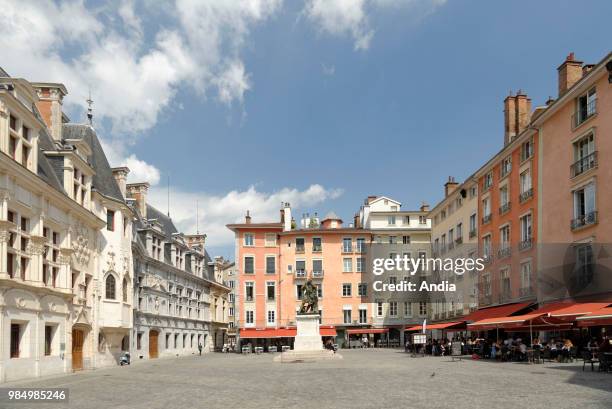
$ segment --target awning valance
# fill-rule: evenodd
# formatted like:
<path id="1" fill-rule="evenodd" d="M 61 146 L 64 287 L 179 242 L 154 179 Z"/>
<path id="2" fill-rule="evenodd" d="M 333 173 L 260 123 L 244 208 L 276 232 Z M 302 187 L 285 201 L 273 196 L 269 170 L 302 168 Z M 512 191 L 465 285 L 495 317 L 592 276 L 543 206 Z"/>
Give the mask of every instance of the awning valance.
<path id="1" fill-rule="evenodd" d="M 458 329 L 465 328 L 465 324 L 462 320 L 461 322 L 450 322 L 430 324 L 426 324 L 426 330 L 430 330 L 453 329 Z M 405 329 L 405 331 L 422 331 L 422 325 L 416 325 L 418 326 L 413 326 Z"/>
<path id="2" fill-rule="evenodd" d="M 532 305 L 532 302 L 525 302 L 521 303 L 516 303 L 503 305 L 494 307 L 490 307 L 477 310 L 464 317 L 463 320 L 466 322 L 474 322 L 489 318 L 502 317 L 509 316 L 523 310 Z"/>
<path id="3" fill-rule="evenodd" d="M 241 338 L 245 339 L 268 338 L 291 338 L 296 336 L 298 330 L 294 327 L 289 328 L 271 328 L 257 329 L 253 328 L 241 329 L 239 333 Z M 336 330 L 334 326 L 320 326 L 320 336 L 329 336 L 336 337 Z"/>
<path id="4" fill-rule="evenodd" d="M 606 307 L 591 313 L 581 316 L 576 319 L 577 322 L 580 327 L 598 326 L 607 325 L 612 325 L 612 307 Z"/>
<path id="5" fill-rule="evenodd" d="M 364 328 L 360 329 L 350 329 L 346 330 L 347 334 L 373 334 L 386 333 L 390 330 L 387 328 Z"/>

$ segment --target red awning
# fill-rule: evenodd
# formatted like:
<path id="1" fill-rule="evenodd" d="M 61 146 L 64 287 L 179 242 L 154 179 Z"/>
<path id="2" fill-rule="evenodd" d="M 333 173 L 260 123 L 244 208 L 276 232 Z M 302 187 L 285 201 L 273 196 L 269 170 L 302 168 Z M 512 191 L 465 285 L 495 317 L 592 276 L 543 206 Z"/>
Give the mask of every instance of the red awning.
<path id="1" fill-rule="evenodd" d="M 325 326 L 320 326 L 320 335 L 323 336 L 330 337 L 334 337 L 337 335 L 336 330 L 333 326 L 323 327 Z"/>
<path id="2" fill-rule="evenodd" d="M 387 328 L 365 328 L 361 329 L 349 329 L 347 330 L 347 334 L 373 334 L 386 333 L 390 330 Z"/>
<path id="3" fill-rule="evenodd" d="M 474 322 L 489 318 L 504 317 L 509 316 L 515 313 L 528 307 L 533 303 L 530 302 L 525 302 L 521 303 L 508 304 L 499 306 L 480 309 L 471 313 L 463 318 L 464 321 L 469 322 Z"/>
<path id="4" fill-rule="evenodd" d="M 526 329 L 524 330 L 533 329 L 555 328 L 563 326 L 571 326 L 571 322 L 564 322 L 558 318 L 552 317 L 545 313 L 531 312 L 533 313 L 515 316 L 490 318 L 478 321 L 474 323 L 468 324 L 468 329 L 473 330 L 487 330 L 500 328 L 501 329 Z"/>
<path id="5" fill-rule="evenodd" d="M 458 329 L 465 328 L 465 322 L 445 322 L 447 323 L 442 323 L 430 324 L 426 325 L 426 330 L 434 330 L 449 329 L 453 328 L 454 329 Z M 422 325 L 418 325 L 412 327 L 406 328 L 405 331 L 422 331 Z"/>
<path id="6" fill-rule="evenodd" d="M 276 338 L 291 337 L 295 337 L 296 333 L 296 328 L 270 328 L 268 329 L 240 329 L 239 332 L 240 338 L 246 339 L 261 338 Z"/>
<path id="7" fill-rule="evenodd" d="M 265 338 L 276 338 L 295 337 L 297 332 L 297 328 L 278 328 L 254 329 L 248 328 L 250 329 L 240 329 L 240 337 L 244 339 Z M 336 331 L 334 326 L 320 326 L 320 336 L 329 336 L 336 337 Z"/>
<path id="8" fill-rule="evenodd" d="M 550 312 L 552 317 L 557 317 L 563 319 L 568 319 L 573 320 L 575 317 L 595 312 L 609 306 L 612 302 L 602 303 L 572 303 L 568 306 Z"/>
<path id="9" fill-rule="evenodd" d="M 612 325 L 612 307 L 606 307 L 594 312 L 581 316 L 576 319 L 577 322 L 580 327 L 598 326 L 607 325 Z"/>

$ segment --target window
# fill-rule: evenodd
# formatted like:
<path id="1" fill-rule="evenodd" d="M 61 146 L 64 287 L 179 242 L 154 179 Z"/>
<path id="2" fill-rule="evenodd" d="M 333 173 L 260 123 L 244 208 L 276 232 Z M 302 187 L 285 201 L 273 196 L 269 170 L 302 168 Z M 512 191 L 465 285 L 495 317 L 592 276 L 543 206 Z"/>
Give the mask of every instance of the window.
<path id="1" fill-rule="evenodd" d="M 595 184 L 591 182 L 585 186 L 574 191 L 573 195 L 574 197 L 574 219 L 571 224 L 572 229 L 574 229 L 596 223 L 597 219 L 595 196 Z"/>
<path id="2" fill-rule="evenodd" d="M 366 259 L 362 257 L 358 257 L 356 260 L 356 271 L 359 272 L 364 272 L 365 268 L 365 261 Z"/>
<path id="3" fill-rule="evenodd" d="M 267 293 L 267 299 L 268 301 L 272 301 L 275 300 L 275 282 L 271 281 L 269 281 L 266 283 Z"/>
<path id="4" fill-rule="evenodd" d="M 343 312 L 343 320 L 344 324 L 348 324 L 352 323 L 352 310 L 350 309 L 344 309 Z"/>
<path id="5" fill-rule="evenodd" d="M 571 167 L 571 177 L 577 176 L 597 166 L 597 157 L 595 147 L 593 133 L 583 138 L 573 144 L 574 156 L 574 162 Z"/>
<path id="6" fill-rule="evenodd" d="M 343 283 L 342 286 L 342 296 L 345 297 L 351 297 L 352 295 L 352 287 L 351 283 Z"/>
<path id="7" fill-rule="evenodd" d="M 450 229 L 448 233 L 449 248 L 450 247 L 452 248 L 454 244 L 454 229 Z"/>
<path id="8" fill-rule="evenodd" d="M 470 227 L 470 237 L 476 236 L 475 235 L 477 228 L 476 218 L 476 214 L 472 214 L 470 217 L 469 223 Z M 472 234 L 473 233 L 475 234 Z"/>
<path id="9" fill-rule="evenodd" d="M 254 274 L 254 257 L 252 256 L 245 256 L 244 259 L 244 273 L 247 274 Z"/>
<path id="10" fill-rule="evenodd" d="M 459 241 L 462 239 L 463 235 L 462 227 L 462 223 L 458 223 L 456 227 L 456 240 Z"/>
<path id="11" fill-rule="evenodd" d="M 162 256 L 162 243 L 160 238 L 156 236 L 152 236 L 152 257 L 158 260 L 161 260 Z"/>
<path id="12" fill-rule="evenodd" d="M 228 311 L 228 315 L 231 317 L 234 316 L 234 307 L 229 307 Z"/>
<path id="13" fill-rule="evenodd" d="M 45 325 L 45 356 L 50 356 L 52 353 L 53 340 L 56 326 L 52 325 Z"/>
<path id="14" fill-rule="evenodd" d="M 520 191 L 521 195 L 522 195 L 528 192 L 532 189 L 532 181 L 530 169 L 529 168 L 520 173 Z"/>
<path id="15" fill-rule="evenodd" d="M 296 248 L 296 252 L 304 252 L 304 242 L 305 244 L 304 238 L 296 238 L 296 242 L 295 244 Z"/>
<path id="16" fill-rule="evenodd" d="M 366 324 L 367 322 L 367 309 L 363 308 L 359 308 L 359 323 L 362 324 Z"/>
<path id="17" fill-rule="evenodd" d="M 20 346 L 22 334 L 22 325 L 18 324 L 11 323 L 10 342 L 10 358 L 20 358 Z"/>
<path id="18" fill-rule="evenodd" d="M 343 238 L 343 245 L 342 250 L 345 254 L 346 253 L 352 252 L 352 239 L 350 238 Z"/>
<path id="19" fill-rule="evenodd" d="M 266 233 L 265 236 L 265 246 L 268 247 L 272 247 L 276 246 L 276 239 L 277 237 L 275 233 Z"/>
<path id="20" fill-rule="evenodd" d="M 116 299 L 116 280 L 114 276 L 115 275 L 109 274 L 106 279 L 105 284 L 105 298 L 113 300 Z"/>
<path id="21" fill-rule="evenodd" d="M 353 271 L 352 264 L 352 258 L 344 258 L 343 261 L 343 272 L 351 272 Z"/>
<path id="22" fill-rule="evenodd" d="M 377 317 L 382 317 L 384 313 L 383 302 L 379 301 L 377 301 Z"/>
<path id="23" fill-rule="evenodd" d="M 501 250 L 505 250 L 510 248 L 510 227 L 511 226 L 507 225 L 500 229 L 500 244 Z"/>
<path id="24" fill-rule="evenodd" d="M 402 236 L 402 243 L 405 244 L 410 244 L 411 240 L 410 236 L 406 235 Z"/>
<path id="25" fill-rule="evenodd" d="M 427 303 L 425 302 L 419 302 L 419 313 L 421 316 L 425 316 L 427 313 Z"/>
<path id="26" fill-rule="evenodd" d="M 574 275 L 571 280 L 581 287 L 591 283 L 593 279 L 594 269 L 595 267 L 593 255 L 593 248 L 590 243 L 575 247 L 576 262 L 574 270 Z"/>
<path id="27" fill-rule="evenodd" d="M 139 351 L 142 347 L 142 335 L 144 335 L 140 332 L 138 333 L 137 334 L 137 346 L 136 346 Z"/>
<path id="28" fill-rule="evenodd" d="M 296 275 L 303 278 L 306 277 L 306 269 L 305 260 L 296 260 Z"/>
<path id="29" fill-rule="evenodd" d="M 86 203 L 87 193 L 86 176 L 78 169 L 74 167 L 73 176 L 73 196 L 74 200 L 83 205 Z M 107 211 L 107 230 L 108 228 L 108 219 L 109 221 L 108 209 Z M 109 229 L 110 231 L 114 231 L 114 220 L 113 222 L 112 229 L 113 230 Z M 114 211 L 113 214 L 114 219 Z"/>
<path id="30" fill-rule="evenodd" d="M 363 238 L 357 238 L 356 241 L 356 248 L 357 252 L 361 253 L 365 252 L 365 239 Z"/>
<path id="31" fill-rule="evenodd" d="M 527 245 L 531 246 L 532 234 L 532 214 L 528 214 L 520 218 L 521 234 L 521 248 L 525 248 Z"/>
<path id="32" fill-rule="evenodd" d="M 323 298 L 323 289 L 322 284 L 316 284 L 315 286 L 317 289 L 317 295 L 319 299 Z"/>
<path id="33" fill-rule="evenodd" d="M 392 317 L 397 317 L 398 311 L 398 306 L 397 301 L 390 301 L 389 304 L 389 316 Z"/>
<path id="34" fill-rule="evenodd" d="M 122 298 L 123 302 L 128 302 L 128 282 L 127 278 L 124 278 L 122 284 Z"/>
<path id="35" fill-rule="evenodd" d="M 313 247 L 312 251 L 315 252 L 321 252 L 322 250 L 322 242 L 321 238 L 316 237 L 312 239 L 312 243 Z"/>
<path id="36" fill-rule="evenodd" d="M 522 288 L 521 295 L 523 296 L 531 294 L 531 262 L 526 262 L 521 264 L 521 284 Z"/>
<path id="37" fill-rule="evenodd" d="M 367 284 L 365 283 L 359 283 L 358 286 L 358 296 L 364 297 L 367 296 Z"/>
<path id="38" fill-rule="evenodd" d="M 509 156 L 502 161 L 501 166 L 500 173 L 501 171 L 501 177 L 505 177 L 507 175 L 511 172 L 512 166 L 511 156 Z"/>
<path id="39" fill-rule="evenodd" d="M 412 315 L 412 303 L 410 302 L 404 302 L 404 316 L 407 317 L 411 317 Z"/>
<path id="40" fill-rule="evenodd" d="M 389 236 L 389 244 L 396 244 L 397 242 L 397 237 L 395 236 Z"/>
<path id="41" fill-rule="evenodd" d="M 405 215 L 403 218 L 403 224 L 407 226 L 411 225 L 410 224 L 410 217 L 409 215 Z"/>
<path id="42" fill-rule="evenodd" d="M 490 198 L 487 197 L 482 200 L 483 218 L 483 223 L 490 221 L 491 211 L 491 202 Z"/>
<path id="43" fill-rule="evenodd" d="M 530 139 L 522 144 L 521 147 L 521 161 L 524 161 L 532 157 L 534 148 L 532 139 Z"/>
<path id="44" fill-rule="evenodd" d="M 246 301 L 253 301 L 254 299 L 254 287 L 255 283 L 251 281 L 245 283 L 245 297 Z"/>
<path id="45" fill-rule="evenodd" d="M 245 233 L 244 236 L 244 246 L 250 246 L 248 247 L 254 246 L 254 235 L 251 233 Z"/>
<path id="46" fill-rule="evenodd" d="M 275 264 L 276 258 L 275 256 L 266 256 L 266 274 L 275 274 L 276 272 Z"/>
<path id="47" fill-rule="evenodd" d="M 303 285 L 301 284 L 296 284 L 296 298 L 297 300 L 301 300 L 303 296 Z"/>
<path id="48" fill-rule="evenodd" d="M 510 279 L 509 270 L 508 268 L 503 268 L 505 269 L 500 270 L 500 274 L 501 294 L 502 300 L 506 300 L 511 297 L 511 283 Z"/>
<path id="49" fill-rule="evenodd" d="M 251 310 L 246 310 L 245 313 L 245 320 L 246 324 L 254 324 L 254 312 Z"/>
<path id="50" fill-rule="evenodd" d="M 427 223 L 427 218 L 428 217 L 420 215 L 422 216 L 419 216 L 419 224 L 424 225 L 428 224 Z"/>
<path id="51" fill-rule="evenodd" d="M 508 205 L 509 201 L 509 192 L 508 187 L 509 186 L 505 185 L 500 188 L 500 200 L 501 208 L 503 208 Z"/>
<path id="52" fill-rule="evenodd" d="M 492 172 L 490 172 L 486 174 L 484 178 L 483 187 L 485 191 L 492 187 L 493 183 L 493 176 Z"/>
<path id="53" fill-rule="evenodd" d="M 391 215 L 389 216 L 388 217 L 388 225 L 393 226 L 396 224 L 396 217 L 395 215 Z"/>
<path id="54" fill-rule="evenodd" d="M 313 276 L 321 276 L 323 272 L 323 267 L 322 262 L 324 262 L 320 259 L 316 259 L 318 260 L 312 260 L 312 266 Z"/>
<path id="55" fill-rule="evenodd" d="M 270 324 L 274 324 L 275 322 L 275 311 L 273 310 L 268 310 L 267 313 L 267 323 Z"/>
<path id="56" fill-rule="evenodd" d="M 592 88 L 585 94 L 577 98 L 576 103 L 576 112 L 574 116 L 574 126 L 577 126 L 581 124 L 597 112 L 596 107 L 597 98 L 596 89 Z"/>

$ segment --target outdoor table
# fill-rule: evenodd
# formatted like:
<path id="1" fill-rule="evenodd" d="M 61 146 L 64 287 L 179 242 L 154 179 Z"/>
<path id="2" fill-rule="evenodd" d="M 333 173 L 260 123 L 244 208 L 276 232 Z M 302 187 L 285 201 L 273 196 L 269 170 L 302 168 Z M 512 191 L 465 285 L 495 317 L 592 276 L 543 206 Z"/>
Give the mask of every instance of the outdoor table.
<path id="1" fill-rule="evenodd" d="M 262 347 L 255 347 L 255 352 L 256 354 L 260 354 L 263 353 L 264 348 Z"/>
<path id="2" fill-rule="evenodd" d="M 243 346 L 241 350 L 243 354 L 250 354 L 251 352 L 251 348 L 247 346 Z"/>
<path id="3" fill-rule="evenodd" d="M 268 348 L 268 352 L 277 352 L 277 347 L 275 346 L 269 346 Z"/>

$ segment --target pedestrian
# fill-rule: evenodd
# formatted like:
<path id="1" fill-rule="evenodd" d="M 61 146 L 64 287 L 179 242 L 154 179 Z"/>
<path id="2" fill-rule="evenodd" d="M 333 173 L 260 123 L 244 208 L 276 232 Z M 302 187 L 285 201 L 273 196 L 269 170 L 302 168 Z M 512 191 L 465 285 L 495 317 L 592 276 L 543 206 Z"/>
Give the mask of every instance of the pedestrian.
<path id="1" fill-rule="evenodd" d="M 202 354 L 202 350 L 203 348 L 201 343 L 198 344 L 199 355 L 201 356 Z"/>

